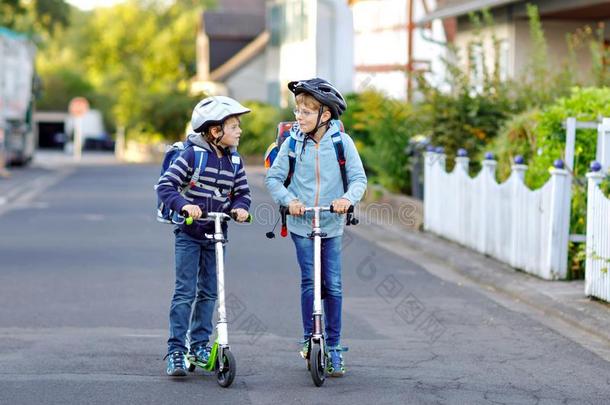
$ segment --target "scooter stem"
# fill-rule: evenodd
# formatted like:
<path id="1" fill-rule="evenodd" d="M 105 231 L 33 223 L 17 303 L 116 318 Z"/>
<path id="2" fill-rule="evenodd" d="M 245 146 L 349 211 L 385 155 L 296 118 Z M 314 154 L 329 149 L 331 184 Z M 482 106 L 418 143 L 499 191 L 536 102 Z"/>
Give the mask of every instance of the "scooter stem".
<path id="1" fill-rule="evenodd" d="M 314 237 L 314 306 L 313 310 L 314 326 L 313 334 L 321 336 L 322 335 L 321 324 L 322 309 L 321 290 L 321 239 L 320 216 L 320 210 L 318 206 L 313 209 L 314 213 L 313 233 Z"/>
<path id="2" fill-rule="evenodd" d="M 221 215 L 212 215 L 214 219 L 215 227 L 214 239 L 215 243 L 216 265 L 218 297 L 218 320 L 217 324 L 218 340 L 219 345 L 223 346 L 228 345 L 228 333 L 226 312 L 224 282 L 224 256 L 223 249 L 224 235 L 222 231 L 222 219 Z"/>

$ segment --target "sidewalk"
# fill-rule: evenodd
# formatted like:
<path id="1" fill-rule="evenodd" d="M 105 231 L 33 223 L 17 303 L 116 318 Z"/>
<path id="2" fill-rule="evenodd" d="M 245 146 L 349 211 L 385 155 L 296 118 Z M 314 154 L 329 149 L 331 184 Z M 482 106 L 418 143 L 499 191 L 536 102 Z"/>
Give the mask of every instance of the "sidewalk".
<path id="1" fill-rule="evenodd" d="M 456 283 L 460 286 L 463 284 L 480 289 L 485 295 L 514 310 L 527 314 L 562 334 L 574 340 L 610 361 L 610 304 L 589 298 L 584 295 L 584 280 L 566 281 L 547 281 L 514 269 L 508 265 L 430 233 L 417 231 L 400 224 L 382 224 L 368 219 L 366 205 L 360 208 L 360 221 L 362 225 L 352 228 L 353 232 L 376 243 L 394 253 L 417 262 L 437 277 Z"/>
<path id="2" fill-rule="evenodd" d="M 610 361 L 610 304 L 590 299 L 584 295 L 584 281 L 546 281 L 517 270 L 496 260 L 427 232 L 421 232 L 413 229 L 413 221 L 400 220 L 401 215 L 395 213 L 403 208 L 395 205 L 404 203 L 404 199 L 396 196 L 392 205 L 393 214 L 388 218 L 378 212 L 379 205 L 374 203 L 362 204 L 357 211 L 360 225 L 351 227 L 349 231 L 376 244 L 381 247 L 418 264 L 437 277 L 455 284 L 459 287 L 470 287 L 478 290 L 501 305 L 529 316 L 584 346 Z M 264 171 L 251 168 L 248 172 L 252 181 L 263 187 Z"/>

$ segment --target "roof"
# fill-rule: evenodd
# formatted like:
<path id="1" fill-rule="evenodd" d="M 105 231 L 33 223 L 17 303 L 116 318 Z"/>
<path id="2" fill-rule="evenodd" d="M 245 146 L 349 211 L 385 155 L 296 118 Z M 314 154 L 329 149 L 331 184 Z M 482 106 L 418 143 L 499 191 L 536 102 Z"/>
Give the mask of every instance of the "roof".
<path id="1" fill-rule="evenodd" d="M 208 39 L 209 43 L 209 70 L 219 77 L 225 77 L 229 75 L 252 58 L 252 49 L 256 49 L 256 52 L 261 52 L 260 48 L 261 38 L 265 32 L 265 0 L 217 0 L 218 7 L 214 10 L 204 11 L 201 22 L 201 29 Z M 266 39 L 263 44 L 266 45 Z"/>
<path id="2" fill-rule="evenodd" d="M 442 19 L 451 17 L 455 17 L 467 14 L 473 11 L 489 8 L 489 9 L 514 3 L 521 2 L 525 0 L 448 0 L 443 3 L 439 4 L 435 10 L 429 13 L 416 23 L 421 24 L 426 23 L 436 19 Z"/>
<path id="3" fill-rule="evenodd" d="M 264 15 L 249 14 L 219 11 L 209 11 L 204 13 L 203 19 L 205 32 L 210 39 L 219 38 L 227 38 L 242 39 L 247 38 L 252 39 L 262 32 L 265 28 L 265 19 Z"/>
<path id="4" fill-rule="evenodd" d="M 260 15 L 264 16 L 265 12 L 265 0 L 218 0 L 217 2 L 219 11 L 223 11 L 229 13 L 239 13 Z"/>
<path id="5" fill-rule="evenodd" d="M 270 35 L 268 31 L 264 31 L 253 41 L 243 48 L 224 63 L 210 73 L 210 79 L 214 81 L 223 81 L 233 73 L 246 64 L 255 57 L 263 52 L 266 46 L 269 41 Z"/>

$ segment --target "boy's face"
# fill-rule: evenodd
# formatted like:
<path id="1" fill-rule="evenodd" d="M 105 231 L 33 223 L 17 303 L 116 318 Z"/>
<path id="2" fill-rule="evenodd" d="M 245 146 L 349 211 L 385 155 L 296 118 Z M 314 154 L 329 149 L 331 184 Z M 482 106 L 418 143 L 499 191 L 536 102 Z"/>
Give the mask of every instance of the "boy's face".
<path id="1" fill-rule="evenodd" d="M 309 95 L 299 94 L 296 99 L 295 117 L 302 132 L 308 133 L 314 130 L 316 126 L 319 110 L 319 106 L 316 106 L 307 96 Z M 325 108 L 321 118 L 320 122 L 324 122 L 331 118 L 330 112 Z"/>
<path id="2" fill-rule="evenodd" d="M 224 135 L 221 140 L 219 144 L 224 147 L 238 147 L 242 131 L 240 127 L 240 119 L 237 117 L 229 117 L 225 122 L 223 126 Z"/>
<path id="3" fill-rule="evenodd" d="M 307 133 L 313 131 L 316 125 L 318 112 L 317 110 L 314 110 L 303 105 L 297 105 L 295 112 L 295 117 L 297 121 L 302 132 Z"/>

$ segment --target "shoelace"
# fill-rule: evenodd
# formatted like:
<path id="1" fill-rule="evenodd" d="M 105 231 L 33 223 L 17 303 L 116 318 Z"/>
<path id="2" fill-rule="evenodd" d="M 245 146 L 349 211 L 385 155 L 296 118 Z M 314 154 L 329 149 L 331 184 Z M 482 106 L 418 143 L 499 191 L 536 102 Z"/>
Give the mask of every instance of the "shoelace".
<path id="1" fill-rule="evenodd" d="M 173 367 L 176 368 L 185 368 L 185 363 L 183 354 L 179 352 L 173 352 L 170 359 Z"/>
<path id="2" fill-rule="evenodd" d="M 211 348 L 207 347 L 198 347 L 195 351 L 194 353 L 196 357 L 203 359 L 204 357 L 205 359 L 209 358 L 209 356 L 211 352 Z"/>

